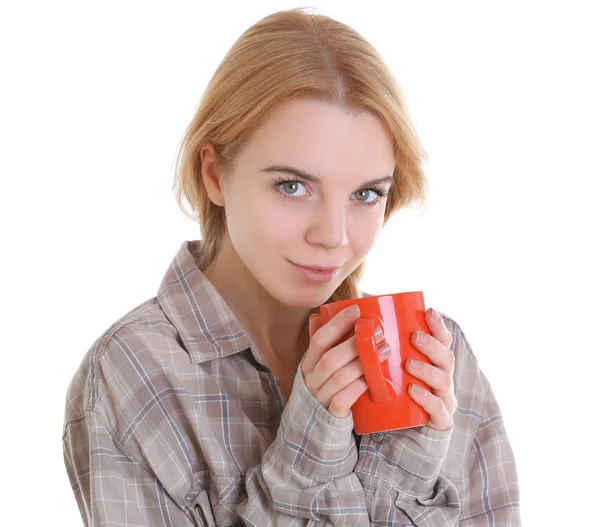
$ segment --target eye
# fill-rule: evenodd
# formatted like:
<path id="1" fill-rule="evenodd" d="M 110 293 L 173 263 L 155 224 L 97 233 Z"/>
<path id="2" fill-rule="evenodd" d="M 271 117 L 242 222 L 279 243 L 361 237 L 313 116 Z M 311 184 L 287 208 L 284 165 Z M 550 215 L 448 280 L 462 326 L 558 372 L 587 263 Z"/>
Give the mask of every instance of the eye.
<path id="1" fill-rule="evenodd" d="M 307 195 L 306 187 L 301 181 L 293 180 L 288 180 L 286 181 L 279 182 L 275 185 L 280 189 L 287 195 L 291 196 L 296 197 Z M 303 188 L 306 193 L 296 193 Z"/>
<path id="2" fill-rule="evenodd" d="M 271 187 L 276 193 L 293 200 L 301 200 L 311 195 L 306 183 L 298 179 L 293 179 L 279 178 L 272 183 Z M 354 200 L 363 205 L 372 207 L 382 202 L 389 192 L 386 189 L 375 185 L 374 187 L 361 189 L 353 194 L 357 198 Z"/>
<path id="3" fill-rule="evenodd" d="M 361 189 L 354 194 L 357 196 L 357 200 L 362 202 L 369 203 L 373 201 L 377 201 L 381 196 L 380 194 L 371 189 Z M 369 199 L 369 193 L 371 193 L 371 199 Z"/>

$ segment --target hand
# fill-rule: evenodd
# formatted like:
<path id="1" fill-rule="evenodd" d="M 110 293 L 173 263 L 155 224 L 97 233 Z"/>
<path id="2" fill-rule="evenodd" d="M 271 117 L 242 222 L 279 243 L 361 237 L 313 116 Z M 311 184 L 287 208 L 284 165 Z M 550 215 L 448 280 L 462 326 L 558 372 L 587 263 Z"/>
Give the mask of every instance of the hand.
<path id="1" fill-rule="evenodd" d="M 416 392 L 412 391 L 413 384 L 408 391 L 410 395 L 429 415 L 427 426 L 436 430 L 447 430 L 453 426 L 453 415 L 458 405 L 454 392 L 454 384 L 453 379 L 455 360 L 454 355 L 449 349 L 452 342 L 452 336 L 441 317 L 437 319 L 434 315 L 431 308 L 426 314 L 425 320 L 433 336 L 416 331 L 411 337 L 413 345 L 429 358 L 433 364 L 430 365 L 421 361 L 416 361 L 420 368 L 416 368 L 411 364 L 412 360 L 406 362 L 407 372 L 423 381 L 432 388 L 433 393 L 421 389 Z M 424 337 L 424 343 L 417 343 L 416 338 L 417 333 L 421 333 Z"/>
<path id="2" fill-rule="evenodd" d="M 335 417 L 344 418 L 349 415 L 351 407 L 368 388 L 364 375 L 364 371 L 359 359 L 355 335 L 335 346 L 347 333 L 353 330 L 355 322 L 360 316 L 360 311 L 356 308 L 356 313 L 347 318 L 348 310 L 356 306 L 351 306 L 337 314 L 326 324 L 321 326 L 321 319 L 319 314 L 313 314 L 309 320 L 309 332 L 310 344 L 302 365 L 302 372 L 306 387 L 317 400 Z M 389 357 L 390 345 L 385 343 L 378 347 L 381 362 Z M 376 343 L 380 342 L 383 336 L 381 331 L 376 337 Z M 386 351 L 387 355 L 382 356 Z"/>

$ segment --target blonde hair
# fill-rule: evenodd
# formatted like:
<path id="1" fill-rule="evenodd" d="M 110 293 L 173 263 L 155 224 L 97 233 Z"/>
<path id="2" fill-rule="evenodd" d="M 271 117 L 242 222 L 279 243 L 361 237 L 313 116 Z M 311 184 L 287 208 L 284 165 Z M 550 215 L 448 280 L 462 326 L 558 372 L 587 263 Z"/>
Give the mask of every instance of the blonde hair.
<path id="1" fill-rule="evenodd" d="M 426 201 L 427 182 L 421 165 L 427 156 L 412 125 L 402 93 L 393 76 L 376 50 L 359 34 L 349 26 L 323 15 L 305 13 L 301 7 L 272 14 L 260 20 L 243 33 L 229 50 L 216 70 L 201 99 L 195 115 L 185 132 L 178 152 L 174 186 L 178 205 L 185 215 L 199 223 L 202 238 L 203 260 L 196 260 L 202 270 L 218 253 L 226 227 L 224 210 L 209 199 L 201 176 L 200 147 L 207 140 L 215 148 L 216 166 L 227 171 L 235 166 L 237 156 L 254 130 L 258 128 L 277 105 L 292 98 L 307 98 L 336 105 L 354 113 L 367 111 L 380 118 L 387 127 L 393 142 L 396 165 L 393 173 L 394 181 L 387 199 L 384 221 L 400 209 L 416 201 Z M 337 288 L 328 302 L 360 297 L 359 282 L 366 264 L 364 260 Z M 193 216 L 188 213 L 183 204 L 184 197 L 191 207 Z"/>

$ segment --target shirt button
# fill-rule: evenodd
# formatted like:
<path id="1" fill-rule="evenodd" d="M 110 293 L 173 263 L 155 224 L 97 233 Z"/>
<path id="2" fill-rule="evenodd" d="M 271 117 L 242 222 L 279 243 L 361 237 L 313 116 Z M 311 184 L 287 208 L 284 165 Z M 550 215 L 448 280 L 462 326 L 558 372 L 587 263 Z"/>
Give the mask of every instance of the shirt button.
<path id="1" fill-rule="evenodd" d="M 372 434 L 371 437 L 375 442 L 381 442 L 383 439 L 385 435 L 385 434 L 381 432 L 377 432 L 377 433 Z"/>

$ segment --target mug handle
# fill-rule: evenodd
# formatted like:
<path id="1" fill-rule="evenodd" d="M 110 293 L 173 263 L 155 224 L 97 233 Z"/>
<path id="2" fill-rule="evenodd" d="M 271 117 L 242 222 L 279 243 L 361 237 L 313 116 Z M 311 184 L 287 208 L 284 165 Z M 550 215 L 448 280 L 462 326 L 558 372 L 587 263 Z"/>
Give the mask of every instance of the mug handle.
<path id="1" fill-rule="evenodd" d="M 385 403 L 391 401 L 391 395 L 388 390 L 388 383 L 383 373 L 374 335 L 375 321 L 370 318 L 359 318 L 355 324 L 355 333 L 357 346 L 361 363 L 363 367 L 365 377 L 372 400 L 376 403 Z"/>

